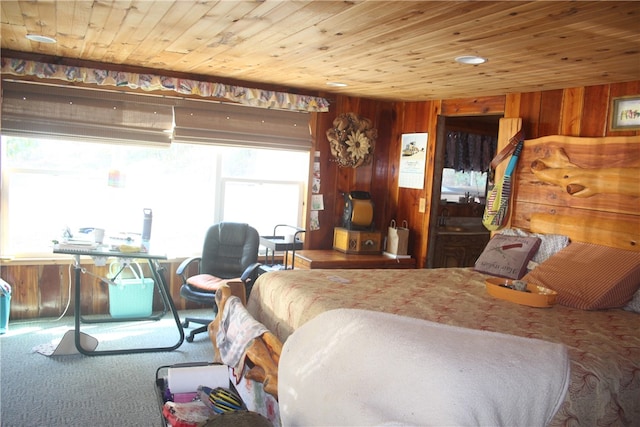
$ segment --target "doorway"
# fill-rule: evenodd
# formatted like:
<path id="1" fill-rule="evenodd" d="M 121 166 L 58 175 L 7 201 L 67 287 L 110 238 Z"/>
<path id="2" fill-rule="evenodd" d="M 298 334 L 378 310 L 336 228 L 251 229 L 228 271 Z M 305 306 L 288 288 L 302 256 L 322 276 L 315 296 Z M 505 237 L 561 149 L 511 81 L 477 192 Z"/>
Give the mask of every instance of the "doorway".
<path id="1" fill-rule="evenodd" d="M 443 206 L 441 201 L 443 197 L 443 171 L 449 162 L 445 162 L 447 146 L 452 150 L 452 144 L 448 144 L 448 135 L 454 133 L 491 136 L 497 142 L 499 127 L 499 122 L 503 115 L 482 115 L 480 116 L 439 116 L 437 126 L 433 184 L 430 208 L 429 239 L 426 267 L 431 269 L 434 265 L 436 230 Z M 477 200 L 474 196 L 474 206 L 464 206 L 464 211 L 472 215 L 482 216 L 484 209 L 484 198 L 478 194 Z M 444 192 L 450 193 L 444 198 L 452 202 L 451 198 L 467 196 L 463 186 L 456 187 L 462 194 L 458 195 L 449 188 L 445 188 Z M 453 210 L 461 207 L 454 203 L 449 206 Z M 486 197 L 486 184 L 482 190 L 482 195 Z M 481 168 L 488 171 L 488 163 Z M 448 153 L 449 161 L 452 153 Z"/>

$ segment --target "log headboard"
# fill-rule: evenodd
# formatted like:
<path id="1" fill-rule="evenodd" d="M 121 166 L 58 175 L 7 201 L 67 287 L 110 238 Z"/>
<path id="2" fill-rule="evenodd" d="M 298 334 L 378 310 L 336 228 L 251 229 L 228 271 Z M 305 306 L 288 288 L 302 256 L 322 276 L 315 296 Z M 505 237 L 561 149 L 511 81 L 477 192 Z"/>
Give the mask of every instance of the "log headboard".
<path id="1" fill-rule="evenodd" d="M 526 140 L 514 177 L 510 226 L 541 233 L 554 233 L 567 235 L 574 241 L 586 242 L 636 251 L 640 251 L 640 136 L 606 137 L 597 138 L 554 135 Z M 500 130 L 499 149 L 521 126 L 521 119 L 503 119 Z M 500 175 L 504 169 L 495 171 Z"/>

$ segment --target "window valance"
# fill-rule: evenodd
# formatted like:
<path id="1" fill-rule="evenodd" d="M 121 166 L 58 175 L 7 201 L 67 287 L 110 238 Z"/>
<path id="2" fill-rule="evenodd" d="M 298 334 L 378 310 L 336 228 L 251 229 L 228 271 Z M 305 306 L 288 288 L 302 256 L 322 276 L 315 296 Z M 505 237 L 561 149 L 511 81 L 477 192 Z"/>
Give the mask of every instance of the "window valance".
<path id="1" fill-rule="evenodd" d="M 451 131 L 446 134 L 446 141 L 444 167 L 466 172 L 470 171 L 485 172 L 489 170 L 489 165 L 495 154 L 497 143 L 497 137 L 486 135 L 473 134 L 464 132 Z"/>
<path id="2" fill-rule="evenodd" d="M 1 57 L 1 73 L 22 76 L 32 76 L 44 79 L 55 79 L 71 82 L 78 82 L 101 86 L 126 87 L 133 89 L 170 91 L 182 95 L 196 95 L 206 98 L 217 98 L 255 107 L 311 112 L 328 112 L 330 103 L 324 98 L 251 88 L 246 87 L 163 76 L 154 74 L 144 74 L 104 70 L 92 68 L 46 63 L 42 62 Z"/>

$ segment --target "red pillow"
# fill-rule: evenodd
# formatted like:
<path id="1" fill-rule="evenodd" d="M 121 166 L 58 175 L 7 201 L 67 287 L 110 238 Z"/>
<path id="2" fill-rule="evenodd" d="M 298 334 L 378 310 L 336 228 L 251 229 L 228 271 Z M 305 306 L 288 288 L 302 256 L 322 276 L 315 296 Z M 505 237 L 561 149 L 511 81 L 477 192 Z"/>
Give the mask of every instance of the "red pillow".
<path id="1" fill-rule="evenodd" d="M 640 252 L 631 251 L 607 247 L 588 243 L 574 242 L 557 253 L 526 275 L 522 280 L 549 288 L 558 292 L 557 300 L 559 304 L 580 309 L 591 310 L 622 307 L 629 302 L 640 285 Z"/>

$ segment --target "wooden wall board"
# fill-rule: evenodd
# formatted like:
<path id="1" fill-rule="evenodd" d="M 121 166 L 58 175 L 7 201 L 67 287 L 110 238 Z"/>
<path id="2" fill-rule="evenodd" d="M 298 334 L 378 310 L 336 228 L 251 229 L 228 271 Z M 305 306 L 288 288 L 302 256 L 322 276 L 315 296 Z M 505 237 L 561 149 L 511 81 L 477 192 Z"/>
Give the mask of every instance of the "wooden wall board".
<path id="1" fill-rule="evenodd" d="M 504 112 L 505 102 L 505 96 L 489 96 L 485 97 L 479 97 L 471 99 L 469 98 L 446 100 L 442 101 L 442 109 L 441 114 L 447 116 L 462 116 L 485 115 L 489 115 L 500 114 Z"/>
<path id="2" fill-rule="evenodd" d="M 586 241 L 640 251 L 640 136 L 585 138 L 560 135 L 552 135 L 526 141 L 515 176 L 517 195 L 513 205 L 512 226 L 538 231 L 570 233 L 571 238 L 580 241 Z M 637 195 L 629 194 L 618 194 L 621 190 L 616 182 L 621 178 L 615 175 L 612 182 L 608 182 L 603 192 L 586 197 L 577 197 L 569 194 L 566 189 L 540 178 L 533 173 L 531 166 L 534 161 L 546 158 L 561 148 L 576 167 L 589 170 L 601 175 L 605 172 L 599 168 L 613 168 L 618 173 L 631 177 L 632 183 L 637 175 Z M 552 226 L 553 218 L 560 224 Z"/>
<path id="3" fill-rule="evenodd" d="M 608 125 L 609 103 L 609 91 L 610 89 L 608 85 L 587 86 L 584 91 L 584 99 L 581 119 L 580 120 L 580 136 L 592 136 L 594 137 L 606 135 Z"/>
<path id="4" fill-rule="evenodd" d="M 538 129 L 532 129 L 533 133 L 524 135 L 527 138 L 536 137 L 542 135 L 555 135 L 560 133 L 560 125 L 562 118 L 562 105 L 564 91 L 560 90 L 553 90 L 542 92 L 541 97 L 541 101 L 539 114 Z"/>
<path id="5" fill-rule="evenodd" d="M 521 117 L 523 120 L 523 129 L 525 133 L 525 138 L 534 138 L 540 135 L 539 130 L 541 118 L 542 100 L 542 92 L 531 92 L 521 94 L 519 99 L 515 101 L 520 103 L 517 107 L 510 107 L 519 112 L 519 115 L 509 115 L 504 117 Z"/>
<path id="6" fill-rule="evenodd" d="M 55 317 L 60 314 L 58 310 L 61 306 L 65 306 L 66 302 L 71 296 L 68 291 L 64 293 L 60 293 L 64 287 L 60 280 L 62 278 L 58 266 L 54 265 L 44 265 L 40 267 L 40 272 L 38 281 L 40 297 L 39 317 Z"/>
<path id="7" fill-rule="evenodd" d="M 564 90 L 563 96 L 561 116 L 561 122 L 559 132 L 562 135 L 571 135 L 575 136 L 580 135 L 581 127 L 581 119 L 584 106 L 584 87 L 578 87 L 576 88 L 569 88 Z"/>

